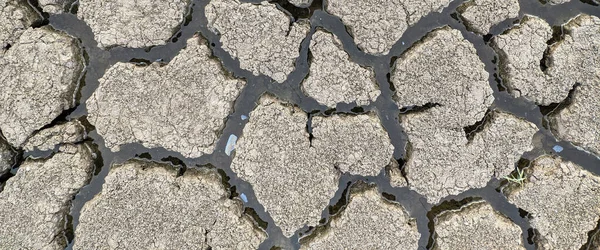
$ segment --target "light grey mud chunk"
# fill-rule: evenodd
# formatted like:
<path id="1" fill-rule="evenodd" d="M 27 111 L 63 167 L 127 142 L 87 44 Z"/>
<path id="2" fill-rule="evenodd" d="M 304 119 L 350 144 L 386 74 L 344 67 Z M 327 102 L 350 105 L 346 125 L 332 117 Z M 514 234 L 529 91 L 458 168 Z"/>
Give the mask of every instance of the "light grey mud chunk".
<path id="1" fill-rule="evenodd" d="M 74 120 L 66 123 L 57 125 L 40 131 L 27 140 L 27 142 L 23 148 L 27 151 L 32 151 L 36 149 L 44 151 L 53 149 L 57 145 L 66 143 L 70 143 L 72 144 L 80 142 L 84 140 L 86 136 L 85 128 L 82 123 L 78 120 Z"/>
<path id="2" fill-rule="evenodd" d="M 336 115 L 328 117 L 315 116 L 312 120 L 312 145 L 316 150 L 320 157 L 323 157 L 341 171 L 356 175 L 371 176 L 377 176 L 383 167 L 390 164 L 393 160 L 393 154 L 394 148 L 390 141 L 387 133 L 382 126 L 377 116 L 373 113 L 353 116 L 341 115 Z"/>
<path id="3" fill-rule="evenodd" d="M 528 180 L 523 186 L 508 192 L 507 196 L 509 201 L 530 214 L 532 227 L 539 232 L 536 243 L 542 249 L 580 249 L 587 241 L 589 232 L 595 228 L 600 218 L 600 178 L 573 163 L 563 160 L 556 156 L 542 156 L 534 161 L 528 171 Z"/>
<path id="4" fill-rule="evenodd" d="M 296 58 L 299 56 L 300 44 L 306 36 L 311 26 L 306 21 L 295 22 L 290 25 L 291 18 L 272 4 L 265 1 L 258 5 L 250 3 L 241 3 L 237 0 L 211 0 L 206 7 L 205 12 L 208 22 L 207 26 L 213 32 L 220 36 L 222 48 L 234 58 L 239 60 L 241 68 L 250 71 L 255 75 L 263 74 L 280 83 L 284 82 L 295 67 Z"/>
<path id="5" fill-rule="evenodd" d="M 400 204 L 385 200 L 377 191 L 376 187 L 360 187 L 362 190 L 353 187 L 349 202 L 346 208 L 330 221 L 326 228 L 318 228 L 316 234 L 312 235 L 302 243 L 301 249 L 355 249 L 359 246 L 364 249 L 417 249 L 420 236 L 416 225 L 416 221 L 408 215 L 404 208 Z"/>
<path id="6" fill-rule="evenodd" d="M 89 25 L 92 30 L 100 48 L 108 48 L 118 46 L 133 48 L 139 48 L 165 44 L 172 36 L 184 20 L 187 10 L 189 4 L 189 0 L 144 0 L 132 1 L 110 0 L 79 0 L 78 17 Z"/>
<path id="7" fill-rule="evenodd" d="M 252 185 L 258 200 L 272 216 L 275 222 L 282 230 L 285 236 L 292 236 L 296 230 L 306 225 L 313 226 L 321 219 L 321 213 L 327 206 L 337 190 L 339 175 L 333 166 L 317 159 L 315 149 L 310 146 L 309 135 L 306 130 L 307 120 L 307 114 L 298 108 L 282 102 L 268 95 L 264 95 L 259 101 L 258 106 L 251 112 L 249 123 L 243 128 L 243 134 L 238 141 L 237 145 L 236 154 L 231 166 L 232 170 L 237 173 L 239 177 L 247 181 Z"/>
<path id="8" fill-rule="evenodd" d="M 582 14 L 570 20 L 562 28 L 564 35 L 560 40 L 548 46 L 546 42 L 552 38 L 552 29 L 546 22 L 539 18 L 532 16 L 526 16 L 519 25 L 494 38 L 491 43 L 499 55 L 501 74 L 510 92 L 516 96 L 524 96 L 542 105 L 548 105 L 552 103 L 559 103 L 567 97 L 568 93 L 576 83 L 587 85 L 598 85 L 600 81 L 600 73 L 597 69 L 600 61 L 600 31 L 600 18 Z"/>
<path id="9" fill-rule="evenodd" d="M 35 131 L 50 123 L 65 110 L 73 107 L 75 93 L 84 64 L 79 45 L 76 39 L 62 32 L 56 31 L 48 26 L 26 30 L 21 36 L 18 42 L 13 45 L 0 59 L 0 112 L 0 128 L 7 140 L 15 147 L 21 147 L 28 137 Z"/>
<path id="10" fill-rule="evenodd" d="M 370 68 L 365 68 L 350 60 L 349 56 L 344 50 L 340 40 L 332 34 L 318 29 L 313 35 L 310 45 L 310 50 L 312 57 L 310 64 L 310 71 L 308 77 L 303 81 L 302 86 L 304 92 L 315 99 L 320 103 L 331 107 L 335 107 L 337 103 L 347 103 L 356 102 L 357 105 L 367 105 L 375 100 L 379 96 L 380 92 L 375 81 L 374 71 Z"/>
<path id="11" fill-rule="evenodd" d="M 465 24 L 472 30 L 480 34 L 487 34 L 492 26 L 496 25 L 505 20 L 511 18 L 515 18 L 518 16 L 520 8 L 518 0 L 470 0 L 459 7 L 458 11 L 463 19 L 465 20 Z"/>
<path id="12" fill-rule="evenodd" d="M 4 174 L 10 170 L 14 164 L 15 163 L 15 159 L 16 153 L 12 148 L 9 143 L 5 141 L 1 135 L 0 136 L 0 176 Z"/>
<path id="13" fill-rule="evenodd" d="M 156 62 L 150 65 L 141 67 L 131 63 L 118 63 L 107 70 L 94 94 L 87 100 L 88 119 L 96 128 L 99 134 L 103 136 L 107 147 L 114 151 L 119 150 L 121 145 L 129 143 L 140 143 L 149 148 L 160 147 L 179 152 L 186 157 L 199 157 L 212 152 L 228 115 L 233 111 L 233 104 L 246 81 L 231 78 L 226 74 L 217 60 L 211 58 L 211 52 L 202 38 L 194 37 L 187 41 L 187 45 L 168 65 L 162 65 Z"/>
<path id="14" fill-rule="evenodd" d="M 81 212 L 80 222 L 75 232 L 74 249 L 211 249 L 255 249 L 267 237 L 262 231 L 256 228 L 250 218 L 243 213 L 241 201 L 228 199 L 229 193 L 222 184 L 221 178 L 214 169 L 187 170 L 182 176 L 178 176 L 176 169 L 168 165 L 139 160 L 131 160 L 121 165 L 114 165 L 105 180 L 101 193 L 85 204 Z"/>
<path id="15" fill-rule="evenodd" d="M 55 14 L 60 14 L 66 11 L 69 11 L 69 9 L 75 0 L 38 0 L 38 3 L 44 12 Z M 81 2 L 88 2 L 84 0 L 82 1 L 78 1 Z"/>
<path id="16" fill-rule="evenodd" d="M 71 201 L 80 188 L 87 184 L 94 169 L 92 154 L 86 144 L 78 145 L 65 145 L 61 147 L 59 152 L 47 159 L 27 159 L 20 167 L 15 176 L 9 179 L 0 195 L 0 212 L 0 220 L 2 224 L 0 228 L 0 249 L 64 249 L 67 243 L 64 235 L 67 216 L 69 212 Z"/>
<path id="17" fill-rule="evenodd" d="M 475 250 L 484 249 L 524 249 L 522 239 L 522 230 L 508 218 L 494 210 L 487 202 L 481 201 L 477 201 L 466 205 L 458 210 L 452 210 L 444 212 L 436 217 L 435 222 L 435 244 L 433 249 L 439 250 L 448 249 L 471 249 Z"/>
<path id="18" fill-rule="evenodd" d="M 35 22 L 40 19 L 36 12 L 30 7 L 27 1 L 21 0 L 0 0 L 0 40 L 1 50 L 3 50 L 9 45 L 11 45 L 17 41 L 21 34 Z"/>
<path id="19" fill-rule="evenodd" d="M 481 132 L 474 135 L 472 140 L 468 140 L 464 128 L 471 126 L 484 118 L 486 111 L 493 101 L 492 91 L 488 82 L 488 75 L 473 46 L 461 36 L 459 31 L 444 27 L 432 32 L 402 55 L 396 62 L 391 80 L 396 87 L 395 99 L 399 107 L 432 106 L 424 111 L 410 113 L 401 117 L 401 121 L 408 136 L 411 147 L 406 165 L 409 187 L 426 196 L 430 203 L 437 203 L 440 199 L 449 195 L 455 195 L 472 188 L 483 188 L 491 178 L 505 175 L 511 172 L 522 153 L 533 148 L 531 138 L 537 130 L 535 125 L 505 113 L 491 112 Z M 433 59 L 437 64 L 430 64 Z"/>
<path id="20" fill-rule="evenodd" d="M 347 27 L 355 42 L 364 52 L 371 54 L 381 54 L 386 55 L 395 43 L 400 39 L 407 28 L 415 24 L 424 16 L 432 12 L 439 12 L 451 2 L 451 0 L 328 0 L 326 10 L 330 13 L 339 17 Z"/>
<path id="21" fill-rule="evenodd" d="M 298 7 L 306 7 L 311 5 L 313 0 L 289 0 L 289 2 Z"/>

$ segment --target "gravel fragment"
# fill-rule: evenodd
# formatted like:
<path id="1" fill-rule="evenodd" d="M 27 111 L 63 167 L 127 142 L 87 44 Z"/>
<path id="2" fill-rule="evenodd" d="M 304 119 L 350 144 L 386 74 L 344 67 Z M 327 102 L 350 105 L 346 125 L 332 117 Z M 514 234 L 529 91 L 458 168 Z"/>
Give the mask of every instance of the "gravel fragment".
<path id="1" fill-rule="evenodd" d="M 2 51 L 0 51 L 0 56 L 3 50 L 9 45 L 11 45 L 16 42 L 22 33 L 35 22 L 39 20 L 40 18 L 36 12 L 30 7 L 27 1 L 17 0 L 0 0 L 0 40 Z"/>
<path id="2" fill-rule="evenodd" d="M 75 0 L 38 0 L 38 6 L 42 8 L 43 12 L 51 13 L 52 14 L 60 14 L 66 12 L 68 12 L 71 6 Z M 88 1 L 83 1 L 86 2 Z"/>
<path id="3" fill-rule="evenodd" d="M 298 7 L 307 7 L 311 5 L 313 0 L 288 0 L 289 2 Z"/>
<path id="4" fill-rule="evenodd" d="M 291 17 L 281 11 L 273 4 L 264 1 L 259 4 L 241 3 L 237 0 L 211 0 L 204 10 L 208 21 L 207 27 L 214 33 L 219 35 L 222 44 L 222 48 L 234 58 L 239 60 L 241 68 L 250 71 L 255 75 L 263 74 L 280 83 L 284 82 L 289 74 L 294 70 L 296 58 L 299 56 L 300 44 L 311 29 L 309 23 L 304 21 L 294 22 L 290 25 Z"/>
<path id="5" fill-rule="evenodd" d="M 537 245 L 543 249 L 580 249 L 587 241 L 589 232 L 595 228 L 600 217 L 600 177 L 596 176 L 573 163 L 565 161 L 557 156 L 542 156 L 534 161 L 528 172 L 531 175 L 523 186 L 507 193 L 507 197 L 510 202 L 530 213 L 532 226 L 539 232 Z"/>
<path id="6" fill-rule="evenodd" d="M 133 48 L 140 48 L 166 44 L 184 20 L 189 3 L 189 0 L 140 0 L 132 1 L 110 0 L 84 0 L 79 2 L 78 17 L 87 23 L 93 32 L 100 48 L 109 48 L 119 46 Z"/>
<path id="7" fill-rule="evenodd" d="M 480 34 L 488 34 L 491 27 L 500 23 L 501 22 L 510 18 L 515 18 L 519 15 L 520 8 L 518 0 L 471 0 L 461 5 L 457 10 L 465 21 L 465 25 L 470 29 Z"/>
<path id="8" fill-rule="evenodd" d="M 226 75 L 219 62 L 211 57 L 211 52 L 202 38 L 194 37 L 187 41 L 187 46 L 166 66 L 156 62 L 146 66 L 137 66 L 132 63 L 118 63 L 108 69 L 103 77 L 99 79 L 100 84 L 93 95 L 87 100 L 88 119 L 96 128 L 99 134 L 103 136 L 107 147 L 114 151 L 118 151 L 121 145 L 129 143 L 140 143 L 149 148 L 161 147 L 179 152 L 186 157 L 197 157 L 212 153 L 227 117 L 233 111 L 233 104 L 246 81 L 234 79 Z"/>
<path id="9" fill-rule="evenodd" d="M 411 144 L 410 155 L 406 165 L 409 187 L 426 196 L 430 203 L 437 203 L 440 199 L 449 195 L 455 195 L 472 188 L 483 188 L 491 178 L 503 176 L 511 172 L 515 163 L 524 152 L 533 149 L 531 139 L 537 128 L 532 124 L 508 114 L 494 111 L 489 115 L 489 121 L 485 122 L 482 130 L 469 141 L 464 128 L 475 124 L 484 118 L 486 111 L 493 101 L 492 91 L 488 82 L 488 75 L 477 55 L 474 47 L 462 37 L 461 33 L 446 26 L 433 31 L 402 55 L 396 62 L 391 81 L 396 87 L 395 99 L 399 107 L 425 106 L 429 105 L 433 107 L 421 112 L 413 112 L 402 116 L 401 120 Z M 432 57 L 436 59 L 436 64 L 431 64 Z"/>
<path id="10" fill-rule="evenodd" d="M 0 228 L 0 249 L 64 249 L 67 243 L 64 235 L 66 220 L 70 207 L 71 201 L 80 188 L 88 183 L 94 168 L 92 155 L 85 143 L 78 145 L 66 145 L 61 147 L 59 152 L 48 159 L 27 159 L 20 167 L 15 176 L 9 179 L 0 195 L 0 212 L 0 220 L 3 224 Z"/>
<path id="11" fill-rule="evenodd" d="M 443 8 L 447 7 L 451 0 L 346 0 L 328 0 L 325 8 L 330 13 L 339 17 L 348 28 L 349 31 L 358 47 L 367 53 L 377 55 L 381 54 L 386 55 L 395 43 L 400 39 L 407 28 L 415 24 L 423 17 L 432 12 L 440 12 Z"/>
<path id="12" fill-rule="evenodd" d="M 4 140 L 2 136 L 0 136 L 0 177 L 11 169 L 15 162 L 15 157 L 16 153 L 11 147 L 9 143 Z"/>
<path id="13" fill-rule="evenodd" d="M 393 159 L 393 155 L 394 147 L 391 143 L 387 133 L 382 126 L 377 116 L 373 113 L 353 116 L 347 115 L 336 115 L 328 117 L 315 116 L 312 120 L 312 145 L 316 150 L 317 154 L 342 172 L 350 173 L 355 175 L 372 176 L 378 175 L 385 166 L 390 164 Z"/>
<path id="14" fill-rule="evenodd" d="M 236 154 L 231 165 L 232 170 L 237 173 L 239 177 L 247 181 L 252 185 L 258 200 L 272 216 L 275 222 L 282 230 L 284 235 L 288 237 L 305 225 L 315 226 L 321 218 L 321 213 L 327 206 L 337 190 L 339 175 L 332 165 L 317 159 L 315 149 L 310 146 L 309 135 L 306 130 L 307 120 L 307 114 L 298 108 L 282 102 L 269 95 L 264 95 L 259 101 L 258 106 L 251 112 L 249 121 L 246 125 L 236 145 Z"/>
<path id="15" fill-rule="evenodd" d="M 546 22 L 534 16 L 527 16 L 522 20 L 521 24 L 494 38 L 492 44 L 500 56 L 501 73 L 506 84 L 514 96 L 524 96 L 542 105 L 548 105 L 552 103 L 559 103 L 567 97 L 568 93 L 576 83 L 585 84 L 599 84 L 600 72 L 596 69 L 600 58 L 600 31 L 600 18 L 582 14 L 563 25 L 564 37 L 548 47 L 546 43 L 552 36 L 552 30 Z M 543 64 L 544 68 L 540 66 L 540 60 Z M 547 55 L 543 57 L 546 50 Z"/>
<path id="16" fill-rule="evenodd" d="M 566 3 L 572 1 L 570 0 L 545 0 L 546 3 L 553 5 L 557 5 Z"/>
<path id="17" fill-rule="evenodd" d="M 18 42 L 13 45 L 0 59 L 0 118 L 0 128 L 9 143 L 16 147 L 21 147 L 28 137 L 35 131 L 50 123 L 65 110 L 73 107 L 75 93 L 84 64 L 78 41 L 74 38 L 62 32 L 56 31 L 48 26 L 26 30 L 21 36 Z"/>
<path id="18" fill-rule="evenodd" d="M 113 249 L 117 248 L 132 249 L 254 249 L 267 237 L 262 231 L 256 228 L 250 218 L 242 213 L 241 201 L 228 199 L 229 193 L 222 184 L 221 178 L 214 169 L 188 170 L 181 176 L 177 176 L 177 170 L 168 165 L 139 160 L 131 160 L 123 164 L 113 166 L 105 180 L 101 193 L 85 204 L 81 212 L 80 223 L 76 229 L 74 249 Z"/>
<path id="19" fill-rule="evenodd" d="M 44 151 L 47 150 L 52 150 L 57 145 L 64 143 L 70 143 L 72 144 L 83 141 L 85 139 L 86 135 L 85 127 L 78 120 L 74 120 L 66 123 L 55 126 L 41 131 L 29 138 L 27 142 L 23 148 L 27 151 L 32 151 L 36 149 Z"/>
<path id="20" fill-rule="evenodd" d="M 524 249 L 522 239 L 522 232 L 520 227 L 515 224 L 508 218 L 496 211 L 485 201 L 470 203 L 458 210 L 447 211 L 437 216 L 435 220 L 435 232 L 436 236 L 434 249 L 471 249 L 475 250 L 484 249 Z"/>
<path id="21" fill-rule="evenodd" d="M 376 187 L 372 186 L 370 187 L 361 187 L 365 190 L 354 190 L 351 194 L 349 203 L 345 209 L 337 216 L 332 219 L 326 229 L 316 229 L 323 231 L 318 232 L 306 241 L 302 243 L 301 249 L 353 249 L 358 246 L 365 249 L 417 249 L 420 236 L 418 232 L 415 220 L 409 216 L 403 207 L 399 204 L 385 200 L 377 191 Z"/>
<path id="22" fill-rule="evenodd" d="M 310 64 L 310 71 L 308 77 L 303 81 L 302 86 L 303 91 L 308 95 L 314 98 L 320 103 L 331 107 L 335 107 L 337 103 L 349 103 L 356 102 L 358 106 L 367 105 L 374 101 L 381 94 L 375 81 L 375 75 L 373 69 L 363 67 L 352 61 L 344 50 L 340 40 L 334 35 L 328 32 L 322 30 L 318 30 L 313 34 L 310 46 L 310 50 L 312 57 Z"/>

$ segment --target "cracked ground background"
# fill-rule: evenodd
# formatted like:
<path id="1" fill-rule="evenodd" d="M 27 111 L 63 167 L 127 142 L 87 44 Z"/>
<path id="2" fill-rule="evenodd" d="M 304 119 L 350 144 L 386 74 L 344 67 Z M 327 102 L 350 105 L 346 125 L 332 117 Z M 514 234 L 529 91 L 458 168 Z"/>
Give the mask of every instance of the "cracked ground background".
<path id="1" fill-rule="evenodd" d="M 0 0 L 0 41 L 0 132 L 0 249 L 486 249 L 600 249 L 600 108 L 600 8 L 597 2 L 573 0 L 510 0 L 274 1 L 203 0 L 139 1 Z M 523 183 L 509 182 L 506 177 L 522 177 Z"/>

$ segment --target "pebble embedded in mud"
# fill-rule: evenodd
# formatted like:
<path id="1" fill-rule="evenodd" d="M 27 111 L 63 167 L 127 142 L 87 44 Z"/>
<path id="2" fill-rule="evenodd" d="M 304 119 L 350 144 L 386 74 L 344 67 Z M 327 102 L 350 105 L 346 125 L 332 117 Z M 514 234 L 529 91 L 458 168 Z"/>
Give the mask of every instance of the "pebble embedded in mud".
<path id="1" fill-rule="evenodd" d="M 190 0 L 142 0 L 132 1 L 110 0 L 80 0 L 77 14 L 79 18 L 87 23 L 93 32 L 99 47 L 105 49 L 118 46 L 132 48 L 140 48 L 166 44 L 185 19 Z"/>
<path id="2" fill-rule="evenodd" d="M 525 249 L 523 245 L 522 230 L 508 218 L 493 209 L 490 204 L 484 201 L 478 201 L 466 205 L 457 210 L 452 210 L 446 211 L 436 217 L 434 226 L 435 230 L 435 243 L 433 249 L 439 250 L 446 249 L 471 249 L 475 250 L 484 249 Z"/>
<path id="3" fill-rule="evenodd" d="M 314 0 L 288 0 L 289 2 L 298 7 L 307 7 L 311 5 L 313 1 Z"/>
<path id="4" fill-rule="evenodd" d="M 230 167 L 239 177 L 252 185 L 258 200 L 282 230 L 285 236 L 290 236 L 305 225 L 314 226 L 321 218 L 321 212 L 326 208 L 337 189 L 341 172 L 364 175 L 376 175 L 392 161 L 393 147 L 375 114 L 357 115 L 333 115 L 329 117 L 313 117 L 313 134 L 312 145 L 306 128 L 308 119 L 306 113 L 290 104 L 279 100 L 269 95 L 263 95 L 252 113 L 249 120 L 236 144 L 236 154 Z"/>
<path id="5" fill-rule="evenodd" d="M 488 82 L 488 75 L 477 55 L 474 46 L 463 38 L 460 32 L 446 26 L 433 31 L 403 54 L 396 62 L 391 79 L 396 88 L 395 100 L 400 107 L 435 105 L 423 111 L 412 112 L 401 116 L 401 122 L 408 136 L 410 147 L 405 167 L 410 188 L 426 196 L 428 201 L 435 204 L 445 196 L 456 195 L 469 189 L 483 187 L 493 178 L 499 178 L 511 172 L 515 164 L 523 153 L 533 148 L 531 141 L 533 135 L 537 130 L 535 125 L 509 114 L 496 111 L 491 112 L 479 131 L 469 141 L 464 128 L 475 124 L 484 118 L 487 110 L 493 100 L 492 91 Z M 437 63 L 431 64 L 431 58 L 435 58 Z"/>
<path id="6" fill-rule="evenodd" d="M 536 238 L 536 245 L 542 249 L 579 249 L 588 241 L 588 232 L 594 230 L 600 218 L 600 177 L 585 170 L 580 166 L 562 159 L 557 156 L 542 156 L 532 163 L 528 172 L 528 181 L 522 186 L 508 191 L 506 195 L 509 201 L 529 213 L 531 225 L 538 232 Z"/>
<path id="7" fill-rule="evenodd" d="M 166 149 L 179 152 L 186 157 L 193 158 L 212 153 L 227 117 L 233 110 L 233 105 L 241 90 L 245 85 L 245 81 L 232 78 L 222 68 L 220 62 L 211 57 L 211 51 L 201 37 L 193 37 L 187 41 L 187 47 L 166 65 L 155 62 L 147 66 L 137 66 L 132 63 L 118 63 L 109 68 L 99 81 L 100 85 L 87 101 L 88 119 L 105 141 L 106 146 L 113 151 L 118 151 L 122 145 L 130 143 L 140 143 L 149 148 L 162 147 Z"/>
<path id="8" fill-rule="evenodd" d="M 239 60 L 240 67 L 251 72 L 256 76 L 260 74 L 268 76 L 277 82 L 282 83 L 295 68 L 296 60 L 299 56 L 300 44 L 307 35 L 310 29 L 310 24 L 306 21 L 292 22 L 291 17 L 278 9 L 276 5 L 264 1 L 259 4 L 242 3 L 237 0 L 211 0 L 205 9 L 205 14 L 208 21 L 207 27 L 213 32 L 220 36 L 221 47 L 235 59 Z"/>
<path id="9" fill-rule="evenodd" d="M 468 28 L 480 34 L 484 35 L 489 33 L 491 27 L 498 24 L 503 21 L 511 18 L 515 18 L 518 16 L 520 9 L 519 0 L 471 0 L 462 4 L 458 9 L 458 11 L 463 19 Z"/>
<path id="10" fill-rule="evenodd" d="M 260 229 L 256 228 L 248 215 L 243 214 L 241 201 L 229 199 L 229 193 L 222 183 L 221 178 L 215 169 L 189 169 L 182 176 L 178 176 L 177 169 L 169 165 L 140 160 L 130 160 L 123 164 L 112 166 L 100 193 L 84 205 L 75 234 L 74 249 L 122 248 L 127 249 L 255 249 L 267 237 Z"/>
<path id="11" fill-rule="evenodd" d="M 94 169 L 92 154 L 86 144 L 60 146 L 60 151 L 47 159 L 28 159 L 21 164 L 15 176 L 9 179 L 0 195 L 0 212 L 0 220 L 3 224 L 0 228 L 0 246 L 4 249 L 64 249 L 68 243 L 65 237 L 66 218 L 69 213 L 71 201 L 80 188 L 87 184 Z"/>
<path id="12" fill-rule="evenodd" d="M 348 205 L 339 214 L 332 218 L 326 228 L 316 228 L 317 232 L 300 241 L 302 245 L 300 249 L 353 249 L 358 246 L 365 249 L 417 249 L 420 236 L 414 218 L 411 218 L 400 204 L 385 200 L 378 192 L 376 187 L 372 186 L 364 186 L 357 188 L 353 187 Z"/>
<path id="13" fill-rule="evenodd" d="M 9 45 L 11 46 L 16 42 L 24 31 L 41 18 L 38 15 L 29 5 L 26 1 L 16 0 L 0 0 L 0 46 L 1 44 L 0 56 Z"/>
<path id="14" fill-rule="evenodd" d="M 74 0 L 38 0 L 37 2 L 42 10 L 44 12 L 54 14 L 60 14 L 66 12 L 68 12 L 70 7 L 76 1 Z M 88 0 L 84 0 L 85 3 Z"/>
<path id="15" fill-rule="evenodd" d="M 375 55 L 387 55 L 392 47 L 402 36 L 407 29 L 415 24 L 423 17 L 433 12 L 440 12 L 443 8 L 447 7 L 451 0 L 425 0 L 421 1 L 403 0 L 329 0 L 325 7 L 326 11 L 340 18 L 346 26 L 358 47 L 367 53 Z"/>
<path id="16" fill-rule="evenodd" d="M 310 60 L 310 70 L 308 76 L 302 83 L 302 89 L 307 95 L 316 99 L 320 103 L 335 109 L 337 103 L 350 103 L 354 102 L 360 106 L 367 105 L 375 101 L 380 94 L 379 88 L 375 81 L 375 74 L 372 68 L 363 67 L 352 61 L 347 53 L 345 52 L 340 40 L 334 34 L 321 30 L 317 30 L 312 37 L 309 49 L 312 56 Z"/>
<path id="17" fill-rule="evenodd" d="M 74 99 L 76 90 L 79 83 L 79 78 L 84 66 L 83 58 L 79 43 L 76 39 L 62 32 L 55 30 L 49 26 L 38 28 L 30 28 L 23 33 L 18 40 L 0 59 L 0 108 L 0 128 L 7 141 L 15 147 L 22 147 L 30 135 L 37 130 L 50 123 L 64 111 L 75 106 Z"/>
<path id="18" fill-rule="evenodd" d="M 66 143 L 73 144 L 83 141 L 85 139 L 86 135 L 85 127 L 83 125 L 79 120 L 74 120 L 65 123 L 56 125 L 52 127 L 39 131 L 38 133 L 29 138 L 23 148 L 26 151 L 41 150 L 43 151 L 48 150 L 52 150 L 57 145 Z"/>

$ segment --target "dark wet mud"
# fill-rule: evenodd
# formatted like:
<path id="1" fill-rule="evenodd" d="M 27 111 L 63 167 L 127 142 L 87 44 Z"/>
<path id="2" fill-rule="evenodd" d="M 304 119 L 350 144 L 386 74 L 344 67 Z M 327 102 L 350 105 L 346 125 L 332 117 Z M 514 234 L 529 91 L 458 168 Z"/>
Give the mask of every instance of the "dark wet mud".
<path id="1" fill-rule="evenodd" d="M 88 64 L 78 98 L 76 108 L 68 111 L 61 122 L 73 119 L 85 119 L 87 114 L 85 102 L 99 85 L 98 80 L 110 66 L 118 62 L 130 62 L 145 63 L 157 61 L 168 62 L 185 46 L 187 40 L 197 32 L 208 41 L 215 57 L 221 61 L 225 69 L 235 77 L 246 79 L 248 83 L 235 103 L 235 112 L 229 116 L 213 154 L 197 158 L 185 158 L 179 153 L 159 148 L 150 149 L 135 143 L 122 146 L 120 152 L 112 152 L 105 147 L 103 138 L 90 126 L 88 138 L 97 150 L 97 170 L 90 184 L 81 190 L 74 199 L 71 211 L 71 227 L 74 231 L 78 227 L 80 212 L 84 204 L 100 192 L 111 165 L 136 157 L 149 158 L 156 161 L 183 163 L 188 168 L 201 167 L 208 164 L 215 166 L 227 177 L 232 190 L 233 198 L 245 200 L 246 211 L 259 218 L 269 238 L 261 244 L 260 249 L 270 249 L 274 247 L 298 249 L 300 239 L 316 229 L 306 227 L 298 230 L 290 239 L 285 238 L 270 216 L 258 202 L 250 184 L 240 179 L 230 168 L 232 157 L 224 152 L 230 134 L 240 136 L 247 121 L 241 116 L 248 116 L 263 93 L 268 92 L 301 108 L 312 116 L 329 115 L 333 113 L 363 113 L 373 111 L 377 113 L 395 148 L 394 158 L 402 163 L 407 157 L 407 139 L 398 118 L 406 112 L 418 112 L 428 107 L 398 107 L 393 100 L 394 88 L 389 80 L 394 60 L 431 30 L 446 25 L 461 31 L 462 35 L 474 45 L 490 76 L 489 83 L 494 92 L 495 101 L 490 108 L 509 112 L 536 124 L 539 130 L 534 139 L 536 143 L 535 149 L 524 154 L 522 158 L 530 160 L 544 153 L 555 153 L 552 148 L 559 144 L 563 149 L 559 155 L 565 159 L 577 163 L 592 173 L 600 174 L 600 158 L 578 149 L 568 142 L 556 141 L 549 129 L 544 126 L 544 115 L 541 108 L 522 98 L 514 98 L 507 92 L 499 75 L 496 55 L 487 43 L 492 36 L 501 33 L 528 13 L 545 19 L 550 25 L 561 25 L 581 12 L 600 17 L 600 7 L 577 0 L 557 6 L 544 5 L 537 0 L 520 0 L 521 10 L 518 18 L 507 20 L 493 27 L 489 35 L 481 36 L 468 31 L 455 13 L 457 7 L 465 1 L 455 0 L 440 13 L 432 13 L 424 17 L 415 25 L 407 29 L 403 36 L 393 47 L 388 55 L 375 56 L 364 53 L 356 45 L 340 19 L 323 11 L 326 2 L 315 0 L 309 8 L 298 8 L 283 0 L 272 1 L 291 16 L 291 20 L 309 19 L 312 25 L 310 35 L 302 42 L 295 69 L 284 84 L 274 83 L 266 76 L 255 76 L 250 72 L 241 69 L 238 61 L 231 58 L 221 47 L 218 36 L 208 30 L 204 9 L 209 0 L 193 0 L 186 21 L 167 44 L 144 49 L 114 48 L 107 51 L 99 49 L 90 28 L 73 14 L 48 15 L 47 24 L 80 39 L 86 53 Z M 381 94 L 373 104 L 361 107 L 351 104 L 338 105 L 335 110 L 330 110 L 302 92 L 300 86 L 309 71 L 309 57 L 308 48 L 311 36 L 318 27 L 336 34 L 353 61 L 374 69 Z M 338 190 L 330 202 L 330 207 L 323 209 L 321 224 L 325 224 L 345 207 L 350 186 L 358 182 L 375 183 L 384 196 L 403 205 L 416 220 L 421 237 L 419 243 L 420 249 L 427 249 L 434 241 L 432 217 L 438 212 L 470 199 L 482 199 L 488 201 L 495 209 L 515 222 L 523 230 L 523 241 L 527 249 L 534 249 L 532 230 L 524 212 L 508 202 L 500 191 L 501 181 L 491 180 L 485 188 L 469 190 L 459 195 L 446 197 L 440 204 L 429 204 L 424 197 L 405 187 L 391 187 L 385 169 L 377 176 L 364 177 L 345 174 L 340 180 Z M 50 152 L 24 152 L 25 156 L 45 157 Z M 72 241 L 67 248 L 72 249 Z"/>

